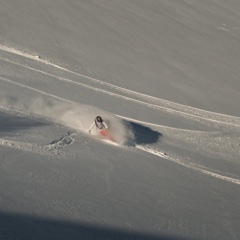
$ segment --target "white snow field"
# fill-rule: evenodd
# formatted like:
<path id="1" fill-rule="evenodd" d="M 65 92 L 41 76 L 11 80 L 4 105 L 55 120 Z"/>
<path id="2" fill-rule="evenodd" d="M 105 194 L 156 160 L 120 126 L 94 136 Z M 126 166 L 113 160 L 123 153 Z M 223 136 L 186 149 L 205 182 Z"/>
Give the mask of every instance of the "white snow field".
<path id="1" fill-rule="evenodd" d="M 42 0 L 0 0 L 0 240 L 53 240 L 75 240 L 79 239 L 114 240 L 164 239 L 171 240 L 240 240 L 240 44 L 240 0 L 234 0 L 92 0 L 60 0 L 56 1 Z M 97 115 L 102 115 L 119 144 L 114 144 L 99 139 L 96 130 L 89 136 L 88 129 Z"/>

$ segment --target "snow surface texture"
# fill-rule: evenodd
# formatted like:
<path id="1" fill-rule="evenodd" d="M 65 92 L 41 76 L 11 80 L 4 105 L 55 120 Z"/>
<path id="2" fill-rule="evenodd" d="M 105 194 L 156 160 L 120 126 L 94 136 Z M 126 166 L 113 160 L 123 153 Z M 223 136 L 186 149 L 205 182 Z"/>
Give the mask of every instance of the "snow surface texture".
<path id="1" fill-rule="evenodd" d="M 0 1 L 0 221 L 0 239 L 170 239 L 240 239 L 240 170 L 239 166 L 240 146 L 240 117 L 239 113 L 240 91 L 239 77 L 240 49 L 240 4 L 238 0 L 224 1 L 136 1 L 45 1 L 16 0 Z M 103 116 L 118 144 L 113 145 L 99 138 L 95 130 L 90 136 L 87 131 L 97 114 Z"/>

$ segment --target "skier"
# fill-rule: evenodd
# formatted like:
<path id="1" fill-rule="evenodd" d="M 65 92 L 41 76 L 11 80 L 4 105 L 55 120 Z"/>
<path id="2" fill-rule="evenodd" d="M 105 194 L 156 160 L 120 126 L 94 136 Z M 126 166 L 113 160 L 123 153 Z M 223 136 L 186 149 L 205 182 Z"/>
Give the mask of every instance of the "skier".
<path id="1" fill-rule="evenodd" d="M 91 134 L 91 131 L 95 125 L 98 130 L 100 135 L 108 138 L 113 141 L 115 141 L 115 139 L 109 134 L 108 130 L 108 126 L 100 116 L 97 116 L 95 119 L 95 120 L 88 130 L 89 134 Z"/>

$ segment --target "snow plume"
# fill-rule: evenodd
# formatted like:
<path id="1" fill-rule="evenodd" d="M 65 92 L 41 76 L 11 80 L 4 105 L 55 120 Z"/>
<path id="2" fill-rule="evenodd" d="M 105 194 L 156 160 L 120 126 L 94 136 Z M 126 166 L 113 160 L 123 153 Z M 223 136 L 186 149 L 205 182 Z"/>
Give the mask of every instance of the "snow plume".
<path id="1" fill-rule="evenodd" d="M 1 97 L 0 102 L 2 106 L 9 106 L 19 110 L 36 114 L 47 119 L 51 119 L 51 121 L 62 124 L 78 131 L 87 132 L 94 120 L 96 116 L 100 115 L 107 124 L 109 128 L 111 133 L 118 142 L 122 144 L 127 144 L 132 137 L 130 132 L 128 128 L 121 119 L 108 112 L 106 112 L 98 108 L 82 104 L 71 102 L 65 102 L 58 100 L 48 100 L 41 98 L 24 100 L 11 97 Z M 97 131 L 94 127 L 91 134 L 97 135 Z"/>

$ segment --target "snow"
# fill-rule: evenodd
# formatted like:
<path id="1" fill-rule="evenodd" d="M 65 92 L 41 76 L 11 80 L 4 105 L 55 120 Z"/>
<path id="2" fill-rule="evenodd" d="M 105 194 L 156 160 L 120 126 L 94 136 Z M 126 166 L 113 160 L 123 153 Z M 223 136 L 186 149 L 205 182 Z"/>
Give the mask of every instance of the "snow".
<path id="1" fill-rule="evenodd" d="M 0 205 L 0 239 L 163 239 L 175 240 L 186 239 L 240 239 L 240 167 L 240 116 L 239 112 L 240 92 L 239 76 L 240 50 L 240 5 L 238 0 L 182 1 L 106 1 L 62 1 L 0 0 Z M 96 115 L 101 115 L 109 126 L 111 133 L 118 143 L 100 139 L 95 129 L 90 136 L 87 131 Z"/>

